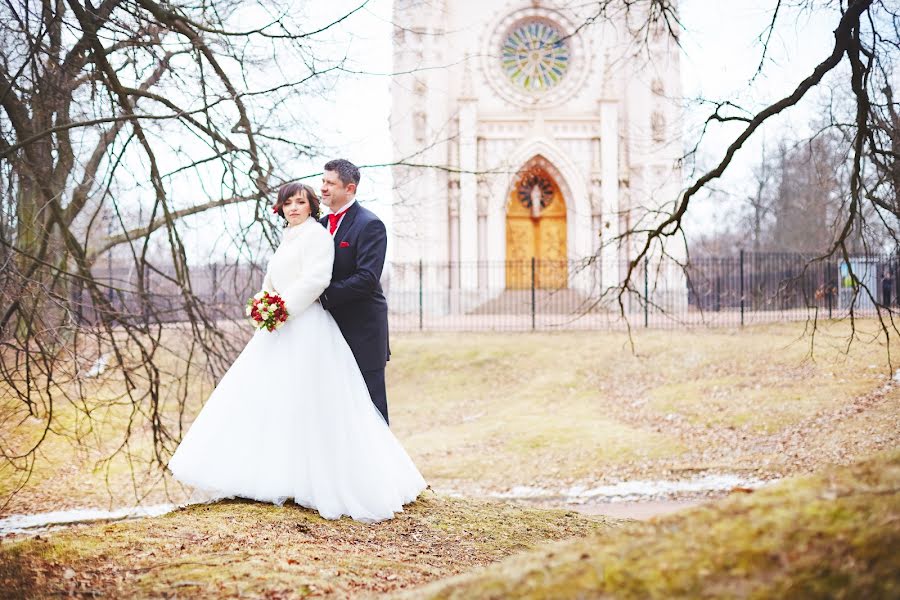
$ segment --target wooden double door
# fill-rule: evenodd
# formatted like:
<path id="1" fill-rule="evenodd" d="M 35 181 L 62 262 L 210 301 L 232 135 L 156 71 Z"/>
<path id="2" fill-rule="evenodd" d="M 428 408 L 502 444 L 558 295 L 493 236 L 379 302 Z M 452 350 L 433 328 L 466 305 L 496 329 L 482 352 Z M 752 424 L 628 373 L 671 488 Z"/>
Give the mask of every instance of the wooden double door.
<path id="1" fill-rule="evenodd" d="M 543 169 L 531 169 L 521 175 L 508 200 L 506 227 L 506 285 L 508 289 L 526 289 L 532 286 L 532 259 L 534 259 L 534 285 L 539 288 L 561 289 L 566 287 L 568 278 L 566 204 L 555 180 Z"/>

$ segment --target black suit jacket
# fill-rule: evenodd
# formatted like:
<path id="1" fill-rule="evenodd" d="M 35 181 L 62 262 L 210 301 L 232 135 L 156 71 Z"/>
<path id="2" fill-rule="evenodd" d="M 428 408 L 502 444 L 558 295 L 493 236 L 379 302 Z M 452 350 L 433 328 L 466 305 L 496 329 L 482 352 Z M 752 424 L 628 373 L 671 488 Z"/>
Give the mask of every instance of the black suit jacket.
<path id="1" fill-rule="evenodd" d="M 388 335 L 387 303 L 379 280 L 384 266 L 387 243 L 386 229 L 382 221 L 373 213 L 357 203 L 353 204 L 344 216 L 334 236 L 335 254 L 331 283 L 320 298 L 322 304 L 333 316 L 352 351 L 362 372 L 384 368 L 390 355 Z M 328 227 L 327 216 L 319 221 L 323 226 Z"/>

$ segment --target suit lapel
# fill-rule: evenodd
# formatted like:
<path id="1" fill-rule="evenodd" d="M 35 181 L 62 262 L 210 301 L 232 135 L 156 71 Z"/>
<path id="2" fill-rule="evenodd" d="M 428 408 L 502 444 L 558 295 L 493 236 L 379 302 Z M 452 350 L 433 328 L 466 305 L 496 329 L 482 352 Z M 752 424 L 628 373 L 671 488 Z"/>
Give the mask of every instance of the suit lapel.
<path id="1" fill-rule="evenodd" d="M 335 244 L 339 244 L 339 236 L 348 232 L 349 232 L 360 208 L 358 202 L 355 202 L 348 210 L 341 221 L 335 233 L 334 238 Z"/>

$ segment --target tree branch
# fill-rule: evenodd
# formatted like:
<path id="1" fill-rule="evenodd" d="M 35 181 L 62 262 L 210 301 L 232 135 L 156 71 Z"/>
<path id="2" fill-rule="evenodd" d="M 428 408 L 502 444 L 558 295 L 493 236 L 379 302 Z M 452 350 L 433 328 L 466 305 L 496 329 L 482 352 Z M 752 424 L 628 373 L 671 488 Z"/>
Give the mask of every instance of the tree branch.
<path id="1" fill-rule="evenodd" d="M 625 283 L 630 282 L 638 266 L 659 238 L 671 236 L 681 229 L 681 222 L 693 197 L 708 184 L 722 175 L 732 160 L 735 154 L 763 123 L 773 116 L 798 103 L 808 91 L 821 82 L 823 77 L 838 65 L 846 52 L 853 42 L 853 32 L 858 27 L 862 13 L 869 8 L 873 0 L 852 0 L 842 17 L 834 33 L 835 41 L 832 51 L 829 56 L 814 68 L 813 72 L 800 83 L 791 94 L 770 105 L 755 115 L 746 127 L 728 147 L 724 156 L 717 166 L 700 177 L 683 193 L 673 214 L 664 220 L 648 234 L 635 258 L 630 262 L 625 277 Z M 625 310 L 622 301 L 625 290 L 619 293 L 620 309 Z"/>

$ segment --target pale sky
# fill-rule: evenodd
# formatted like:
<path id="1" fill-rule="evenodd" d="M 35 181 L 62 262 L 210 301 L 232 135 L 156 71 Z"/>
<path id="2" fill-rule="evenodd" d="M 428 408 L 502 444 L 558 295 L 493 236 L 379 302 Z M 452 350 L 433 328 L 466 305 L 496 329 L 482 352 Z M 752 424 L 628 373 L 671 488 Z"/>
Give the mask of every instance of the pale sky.
<path id="1" fill-rule="evenodd" d="M 697 125 L 708 113 L 708 109 L 689 101 L 694 98 L 729 99 L 755 110 L 790 92 L 799 80 L 830 53 L 835 13 L 823 10 L 799 15 L 787 13 L 769 45 L 769 55 L 751 93 L 748 84 L 760 61 L 761 47 L 759 40 L 770 20 L 773 1 L 745 0 L 683 0 L 680 4 L 684 28 L 681 69 L 686 106 L 685 147 L 691 146 L 696 139 Z M 335 140 L 347 156 L 359 164 L 375 164 L 391 161 L 388 125 L 390 107 L 389 78 L 380 74 L 354 78 L 346 77 L 331 108 L 331 116 L 323 120 L 323 131 L 334 131 L 327 138 Z M 372 0 L 365 8 L 347 21 L 345 29 L 350 58 L 364 71 L 377 74 L 388 73 L 391 68 L 391 0 Z M 366 183 L 359 194 L 363 199 L 379 198 L 375 208 L 386 220 L 390 220 L 389 202 L 391 182 L 389 169 L 370 169 L 365 171 Z M 792 111 L 769 130 L 805 132 L 815 114 L 816 100 L 815 96 Z M 733 175 L 720 184 L 730 189 L 739 187 L 759 153 L 763 138 L 776 135 L 768 131 L 738 155 Z M 701 159 L 707 161 L 720 155 L 737 131 L 731 127 L 711 131 L 706 144 L 701 147 Z M 331 15 L 357 4 L 354 0 L 340 0 L 328 4 Z M 698 213 L 718 212 L 718 207 L 698 205 Z"/>
<path id="2" fill-rule="evenodd" d="M 719 2 L 704 0 L 686 0 L 681 3 L 685 32 L 683 38 L 684 52 L 681 63 L 682 79 L 686 98 L 684 143 L 687 148 L 695 143 L 703 120 L 710 114 L 711 109 L 692 102 L 691 98 L 729 100 L 755 112 L 791 93 L 800 81 L 831 53 L 834 41 L 832 31 L 839 18 L 835 11 L 819 9 L 798 14 L 783 7 L 776 33 L 772 36 L 762 71 L 750 85 L 760 63 L 762 48 L 760 40 L 771 20 L 774 1 L 734 0 Z M 824 89 L 814 90 L 795 107 L 774 118 L 740 150 L 723 178 L 715 183 L 716 188 L 733 195 L 742 196 L 753 166 L 759 159 L 765 142 L 771 149 L 780 136 L 801 137 L 811 132 L 810 123 L 819 115 Z M 738 124 L 711 129 L 699 153 L 700 163 L 708 169 L 721 159 L 727 147 L 743 128 Z M 730 209 L 719 200 L 703 199 L 691 208 L 689 225 L 705 231 L 722 224 L 723 207 L 727 216 Z M 695 178 L 685 170 L 685 185 L 690 185 Z"/>
<path id="3" fill-rule="evenodd" d="M 831 11 L 820 10 L 799 15 L 784 12 L 783 22 L 772 38 L 764 67 L 751 88 L 747 86 L 760 61 L 761 47 L 759 40 L 769 22 L 774 1 L 744 0 L 682 0 L 680 7 L 684 29 L 681 67 L 685 105 L 685 149 L 695 144 L 698 127 L 710 110 L 691 100 L 700 97 L 737 102 L 754 111 L 786 94 L 830 52 L 836 15 Z M 393 159 L 389 134 L 392 0 L 371 0 L 365 7 L 345 20 L 332 34 L 331 49 L 347 55 L 349 68 L 367 73 L 363 75 L 342 74 L 335 89 L 334 97 L 316 108 L 319 119 L 317 126 L 320 136 L 332 146 L 330 155 L 346 157 L 359 165 L 386 163 Z M 815 114 L 817 95 L 782 117 L 741 151 L 728 175 L 715 185 L 732 194 L 741 195 L 753 163 L 758 159 L 764 138 L 791 131 L 802 134 Z M 384 219 L 390 228 L 391 169 L 364 169 L 359 196 Z M 737 129 L 733 126 L 710 129 L 697 157 L 702 166 L 710 167 L 737 133 Z M 705 231 L 722 221 L 721 200 L 702 199 L 689 211 L 691 227 Z M 359 6 L 360 0 L 333 0 L 327 3 L 313 2 L 309 28 L 329 22 Z M 296 164 L 295 176 L 320 170 L 321 164 Z M 690 170 L 685 169 L 685 185 L 692 181 Z M 310 181 L 317 188 L 318 180 Z"/>

